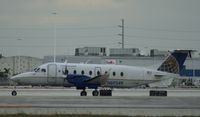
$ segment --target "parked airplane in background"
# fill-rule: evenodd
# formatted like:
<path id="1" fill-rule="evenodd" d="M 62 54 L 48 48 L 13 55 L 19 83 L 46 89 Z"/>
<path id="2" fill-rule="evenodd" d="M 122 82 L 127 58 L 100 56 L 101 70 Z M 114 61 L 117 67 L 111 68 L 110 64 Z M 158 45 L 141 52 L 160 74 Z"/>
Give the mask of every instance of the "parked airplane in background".
<path id="1" fill-rule="evenodd" d="M 99 95 L 98 87 L 121 88 L 130 88 L 143 85 L 147 85 L 150 83 L 160 82 L 166 80 L 177 78 L 179 77 L 179 73 L 183 66 L 185 60 L 188 55 L 191 51 L 187 50 L 176 50 L 169 55 L 157 68 L 139 67 L 123 65 L 103 64 L 86 64 L 80 63 L 82 64 L 72 63 L 55 63 L 57 62 L 43 64 L 37 68 L 32 72 L 28 72 L 17 75 L 12 77 L 11 80 L 15 81 L 20 85 L 30 85 L 34 86 L 36 85 L 43 86 L 47 85 L 50 86 L 54 86 L 75 87 L 82 90 L 80 94 L 82 96 L 87 96 L 86 88 L 95 89 L 92 93 L 94 97 Z M 14 90 L 11 95 L 15 95 L 18 93 Z"/>

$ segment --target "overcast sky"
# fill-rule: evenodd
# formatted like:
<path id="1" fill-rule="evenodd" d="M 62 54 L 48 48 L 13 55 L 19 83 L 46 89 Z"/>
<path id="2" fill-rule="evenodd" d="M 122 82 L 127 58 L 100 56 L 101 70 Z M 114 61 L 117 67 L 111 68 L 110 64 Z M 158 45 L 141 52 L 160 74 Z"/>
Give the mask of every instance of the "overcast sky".
<path id="1" fill-rule="evenodd" d="M 121 37 L 117 34 L 121 33 L 121 29 L 117 26 L 121 24 L 122 17 L 125 21 L 125 47 L 130 48 L 139 48 L 142 50 L 148 50 L 154 48 L 163 50 L 184 49 L 193 49 L 200 50 L 200 0 L 0 0 L 0 52 L 5 56 L 23 55 L 39 57 L 41 58 L 46 55 L 53 55 L 54 31 L 54 24 L 56 24 L 57 54 L 72 55 L 74 54 L 74 49 L 78 47 L 83 47 L 88 46 L 97 47 L 118 48 L 122 46 L 117 43 L 121 41 Z"/>

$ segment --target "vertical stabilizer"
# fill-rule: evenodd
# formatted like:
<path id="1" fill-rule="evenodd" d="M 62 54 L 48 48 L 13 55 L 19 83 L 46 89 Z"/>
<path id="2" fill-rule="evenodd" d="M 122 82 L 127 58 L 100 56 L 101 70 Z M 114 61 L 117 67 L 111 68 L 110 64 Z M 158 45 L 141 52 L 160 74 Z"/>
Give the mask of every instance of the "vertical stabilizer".
<path id="1" fill-rule="evenodd" d="M 171 53 L 159 67 L 157 70 L 160 71 L 166 72 L 170 73 L 179 74 L 183 67 L 183 65 L 188 55 L 192 56 L 191 55 L 192 50 L 175 50 L 175 51 Z"/>

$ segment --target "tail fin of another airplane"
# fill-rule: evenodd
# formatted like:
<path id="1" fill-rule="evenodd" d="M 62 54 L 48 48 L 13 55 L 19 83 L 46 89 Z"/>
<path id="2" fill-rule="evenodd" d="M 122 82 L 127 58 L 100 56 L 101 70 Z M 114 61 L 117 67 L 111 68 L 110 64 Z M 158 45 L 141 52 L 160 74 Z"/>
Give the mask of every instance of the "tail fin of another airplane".
<path id="1" fill-rule="evenodd" d="M 179 74 L 183 67 L 183 65 L 188 55 L 190 55 L 191 58 L 191 54 L 192 50 L 175 50 L 175 51 L 171 53 L 159 67 L 157 70 L 160 71 L 166 72 L 170 73 Z"/>

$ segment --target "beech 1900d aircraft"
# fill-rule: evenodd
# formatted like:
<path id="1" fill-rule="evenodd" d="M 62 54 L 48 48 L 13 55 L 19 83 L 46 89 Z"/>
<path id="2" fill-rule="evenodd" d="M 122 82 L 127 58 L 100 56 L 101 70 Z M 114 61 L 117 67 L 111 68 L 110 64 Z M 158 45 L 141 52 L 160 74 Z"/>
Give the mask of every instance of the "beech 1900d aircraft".
<path id="1" fill-rule="evenodd" d="M 11 80 L 16 82 L 21 85 L 30 85 L 34 86 L 36 85 L 43 86 L 47 85 L 50 86 L 54 86 L 75 87 L 82 90 L 80 94 L 82 96 L 87 96 L 86 88 L 95 89 L 92 93 L 93 96 L 98 96 L 99 94 L 98 87 L 121 88 L 130 88 L 143 85 L 147 85 L 150 83 L 160 82 L 164 80 L 178 78 L 180 71 L 183 67 L 184 62 L 190 51 L 186 50 L 176 50 L 169 55 L 157 68 L 129 66 L 125 65 L 101 64 L 86 64 L 80 63 L 82 64 L 72 63 L 55 63 L 57 62 L 47 63 L 42 65 L 37 68 L 32 72 L 22 73 L 12 77 Z M 11 95 L 15 95 L 18 93 L 14 90 Z"/>

